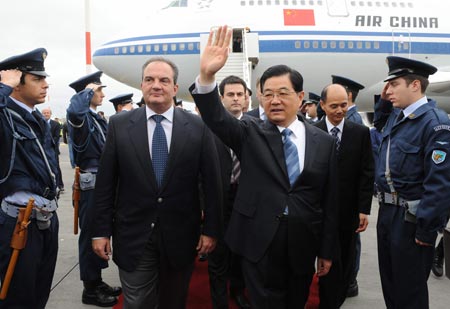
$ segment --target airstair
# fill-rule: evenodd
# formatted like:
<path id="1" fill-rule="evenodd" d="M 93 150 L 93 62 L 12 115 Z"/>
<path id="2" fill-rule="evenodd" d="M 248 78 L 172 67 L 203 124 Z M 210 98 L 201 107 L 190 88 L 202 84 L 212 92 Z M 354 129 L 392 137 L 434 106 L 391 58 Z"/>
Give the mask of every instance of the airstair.
<path id="1" fill-rule="evenodd" d="M 230 53 L 227 61 L 225 65 L 216 75 L 216 80 L 218 84 L 226 77 L 230 75 L 234 75 L 243 79 L 247 83 L 248 88 L 252 88 L 251 79 L 252 81 L 252 73 L 253 69 L 257 64 L 259 60 L 259 47 L 258 34 L 250 32 L 248 28 L 233 28 L 233 38 L 231 43 L 230 41 Z M 207 43 L 208 35 L 210 34 L 201 34 L 201 50 L 202 52 Z"/>

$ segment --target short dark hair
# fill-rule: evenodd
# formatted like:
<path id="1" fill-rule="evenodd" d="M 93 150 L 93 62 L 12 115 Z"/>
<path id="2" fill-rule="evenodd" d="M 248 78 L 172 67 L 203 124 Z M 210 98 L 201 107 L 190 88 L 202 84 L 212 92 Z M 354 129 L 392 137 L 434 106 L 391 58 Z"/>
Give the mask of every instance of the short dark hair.
<path id="1" fill-rule="evenodd" d="M 222 96 L 224 96 L 224 89 L 226 85 L 233 84 L 240 84 L 243 86 L 244 92 L 247 90 L 247 86 L 244 80 L 237 76 L 231 75 L 224 78 L 219 85 L 219 91 Z"/>
<path id="2" fill-rule="evenodd" d="M 414 74 L 409 74 L 401 77 L 399 77 L 405 79 L 407 85 L 411 84 L 414 80 L 419 80 L 421 84 L 421 92 L 424 94 L 429 84 L 429 82 L 428 78 L 425 77 L 420 75 Z"/>
<path id="3" fill-rule="evenodd" d="M 260 89 L 263 93 L 265 83 L 267 79 L 274 77 L 285 75 L 289 75 L 289 77 L 295 92 L 299 92 L 303 91 L 303 78 L 301 74 L 297 70 L 293 69 L 288 66 L 284 65 L 275 65 L 265 70 L 260 79 Z"/>
<path id="4" fill-rule="evenodd" d="M 155 62 L 163 62 L 167 64 L 172 68 L 173 72 L 173 76 L 174 84 L 178 83 L 177 82 L 178 77 L 179 73 L 179 70 L 175 63 L 166 58 L 160 57 L 153 57 L 146 61 L 142 67 L 141 81 L 142 80 L 143 80 L 144 71 L 149 64 Z"/>

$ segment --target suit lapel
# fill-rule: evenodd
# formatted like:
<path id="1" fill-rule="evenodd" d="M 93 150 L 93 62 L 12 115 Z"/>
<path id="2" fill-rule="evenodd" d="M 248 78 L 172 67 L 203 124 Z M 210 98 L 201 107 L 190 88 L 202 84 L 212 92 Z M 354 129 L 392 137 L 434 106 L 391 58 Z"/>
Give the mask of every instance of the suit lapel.
<path id="1" fill-rule="evenodd" d="M 167 183 L 168 179 L 170 179 L 179 156 L 183 153 L 183 149 L 186 143 L 189 139 L 191 132 L 189 125 L 189 123 L 186 118 L 183 111 L 177 108 L 174 108 L 174 114 L 172 128 L 172 135 L 169 153 L 169 155 L 161 189 L 163 190 Z"/>
<path id="2" fill-rule="evenodd" d="M 274 125 L 267 121 L 265 121 L 263 125 L 263 130 L 264 136 L 275 158 L 277 163 L 283 172 L 286 177 L 288 177 L 284 155 L 283 149 L 283 145 L 281 135 L 279 130 L 276 125 Z"/>
<path id="3" fill-rule="evenodd" d="M 149 141 L 147 128 L 146 109 L 144 108 L 140 108 L 135 111 L 133 115 L 130 119 L 128 130 L 130 140 L 134 148 L 137 155 L 137 160 L 141 166 L 141 168 L 144 172 L 144 175 L 151 175 L 154 177 L 148 177 L 150 180 L 153 187 L 157 188 L 156 178 L 153 169 L 151 161 L 151 157 L 149 151 Z"/>

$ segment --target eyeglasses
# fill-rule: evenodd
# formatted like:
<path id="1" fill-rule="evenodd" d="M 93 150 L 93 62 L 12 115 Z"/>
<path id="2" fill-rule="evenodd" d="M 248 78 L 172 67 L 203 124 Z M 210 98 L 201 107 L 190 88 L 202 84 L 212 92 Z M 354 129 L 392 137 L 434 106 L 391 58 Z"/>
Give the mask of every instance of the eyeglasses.
<path id="1" fill-rule="evenodd" d="M 279 91 L 267 91 L 262 94 L 263 99 L 267 101 L 271 101 L 272 100 L 277 96 L 280 100 L 284 100 L 288 98 L 292 94 L 297 92 L 293 91 L 285 90 L 281 90 Z"/>

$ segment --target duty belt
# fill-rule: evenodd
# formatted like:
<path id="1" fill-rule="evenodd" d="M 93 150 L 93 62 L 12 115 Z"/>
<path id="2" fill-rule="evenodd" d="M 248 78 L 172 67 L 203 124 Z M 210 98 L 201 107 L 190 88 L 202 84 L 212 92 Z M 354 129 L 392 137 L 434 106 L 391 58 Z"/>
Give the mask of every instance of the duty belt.
<path id="1" fill-rule="evenodd" d="M 387 204 L 408 208 L 408 201 L 398 196 L 398 193 L 392 193 L 378 192 L 377 195 L 378 201 L 381 203 Z"/>
<path id="2" fill-rule="evenodd" d="M 4 200 L 2 200 L 1 204 L 1 208 L 4 213 L 5 213 L 9 216 L 15 218 L 17 218 L 19 211 L 20 208 L 25 208 L 25 204 L 24 206 L 20 206 L 9 203 Z M 52 200 L 50 204 L 46 205 L 43 207 L 37 207 L 33 208 L 31 216 L 31 218 L 36 218 L 36 212 L 40 212 L 44 217 L 51 213 L 52 213 L 57 209 L 57 205 L 55 200 Z"/>

